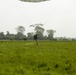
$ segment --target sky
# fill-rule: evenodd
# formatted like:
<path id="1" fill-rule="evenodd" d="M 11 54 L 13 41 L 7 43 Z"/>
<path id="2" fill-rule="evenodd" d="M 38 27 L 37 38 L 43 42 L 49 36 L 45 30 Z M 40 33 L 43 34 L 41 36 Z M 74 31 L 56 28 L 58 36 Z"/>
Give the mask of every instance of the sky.
<path id="1" fill-rule="evenodd" d="M 44 30 L 51 29 L 52 29 L 56 31 L 55 35 L 53 36 L 58 37 L 65 37 L 63 36 L 68 37 L 75 38 L 76 36 L 76 0 L 51 0 L 43 2 L 37 3 L 22 2 L 18 0 L 0 0 L 0 32 L 4 32 L 6 35 L 7 30 L 8 31 L 11 33 L 15 34 L 17 33 L 16 31 L 16 27 L 21 26 L 25 27 L 25 34 L 29 33 L 27 32 L 32 32 L 34 28 L 30 27 L 28 27 L 32 24 L 37 24 L 42 23 L 44 28 L 46 29 Z"/>

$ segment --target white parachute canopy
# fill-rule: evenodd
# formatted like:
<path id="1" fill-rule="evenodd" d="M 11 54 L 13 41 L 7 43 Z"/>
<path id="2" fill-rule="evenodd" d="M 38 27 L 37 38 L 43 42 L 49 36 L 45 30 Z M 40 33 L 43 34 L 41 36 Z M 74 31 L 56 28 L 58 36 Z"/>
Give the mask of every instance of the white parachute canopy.
<path id="1" fill-rule="evenodd" d="M 30 2 L 40 2 L 49 1 L 47 0 L 21 0 L 19 1 Z"/>

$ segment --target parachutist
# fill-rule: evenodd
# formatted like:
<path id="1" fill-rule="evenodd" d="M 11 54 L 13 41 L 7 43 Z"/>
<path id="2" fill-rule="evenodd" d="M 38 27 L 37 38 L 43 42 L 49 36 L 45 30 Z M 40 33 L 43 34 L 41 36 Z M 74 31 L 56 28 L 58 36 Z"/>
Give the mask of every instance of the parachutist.
<path id="1" fill-rule="evenodd" d="M 34 36 L 34 40 L 36 40 L 36 45 L 38 45 L 38 34 L 35 34 Z"/>

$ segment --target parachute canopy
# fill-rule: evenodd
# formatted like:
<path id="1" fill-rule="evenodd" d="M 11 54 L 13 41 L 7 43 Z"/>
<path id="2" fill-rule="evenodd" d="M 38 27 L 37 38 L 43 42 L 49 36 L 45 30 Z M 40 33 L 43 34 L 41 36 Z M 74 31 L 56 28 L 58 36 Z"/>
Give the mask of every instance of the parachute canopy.
<path id="1" fill-rule="evenodd" d="M 47 0 L 21 0 L 19 1 L 30 2 L 40 2 L 49 1 Z"/>

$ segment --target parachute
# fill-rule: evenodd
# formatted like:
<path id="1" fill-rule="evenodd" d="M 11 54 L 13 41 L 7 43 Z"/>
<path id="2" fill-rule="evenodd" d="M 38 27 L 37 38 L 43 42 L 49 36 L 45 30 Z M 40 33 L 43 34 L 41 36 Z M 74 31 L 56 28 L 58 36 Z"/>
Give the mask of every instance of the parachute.
<path id="1" fill-rule="evenodd" d="M 21 1 L 28 2 L 33 2 L 35 3 L 47 1 L 49 0 L 19 0 Z"/>

